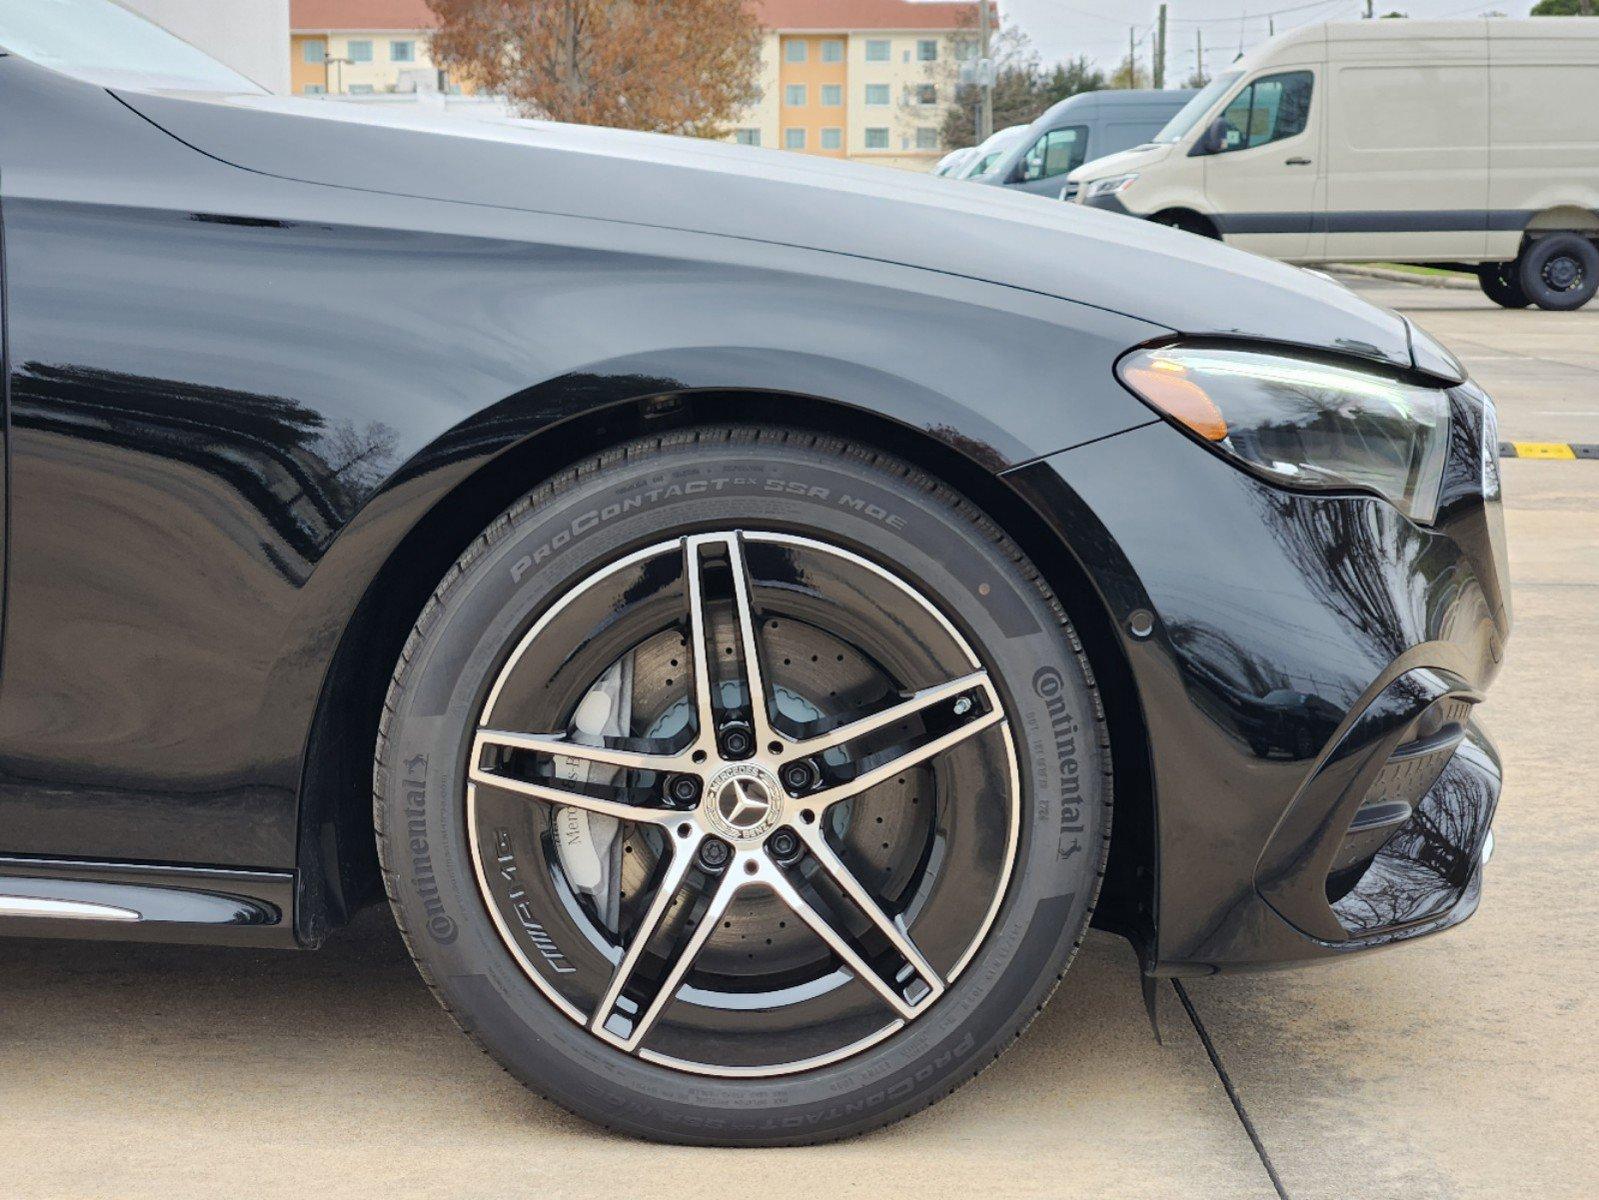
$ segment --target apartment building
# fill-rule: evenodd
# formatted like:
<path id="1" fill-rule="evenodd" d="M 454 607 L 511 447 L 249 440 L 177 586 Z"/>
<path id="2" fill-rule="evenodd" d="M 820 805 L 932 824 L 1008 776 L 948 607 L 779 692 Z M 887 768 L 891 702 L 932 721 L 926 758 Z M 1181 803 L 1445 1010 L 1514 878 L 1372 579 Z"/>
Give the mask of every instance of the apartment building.
<path id="1" fill-rule="evenodd" d="M 978 55 L 978 5 L 970 0 L 751 0 L 766 29 L 761 52 L 760 99 L 734 121 L 730 141 L 925 171 L 941 154 L 940 129 L 955 92 L 962 64 Z M 293 94 L 372 98 L 438 90 L 453 94 L 473 90 L 440 75 L 430 56 L 429 41 L 436 19 L 424 0 L 290 0 L 290 84 Z"/>
<path id="2" fill-rule="evenodd" d="M 472 90 L 440 74 L 430 55 L 430 37 L 437 20 L 423 0 L 291 0 L 290 25 L 291 91 L 298 95 L 375 95 L 439 90 L 451 94 Z"/>
<path id="3" fill-rule="evenodd" d="M 927 169 L 941 154 L 940 131 L 948 106 L 953 103 L 961 63 L 977 57 L 978 4 L 900 0 L 759 0 L 758 7 L 767 32 L 762 49 L 760 100 L 739 117 L 730 140 L 830 157 L 847 158 L 918 170 Z"/>

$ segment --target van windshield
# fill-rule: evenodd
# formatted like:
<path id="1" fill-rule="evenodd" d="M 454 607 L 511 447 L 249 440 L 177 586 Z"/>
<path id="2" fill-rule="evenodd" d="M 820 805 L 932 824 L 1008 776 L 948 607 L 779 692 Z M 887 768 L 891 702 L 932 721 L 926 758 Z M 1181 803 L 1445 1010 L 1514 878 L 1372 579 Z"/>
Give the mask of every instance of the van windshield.
<path id="1" fill-rule="evenodd" d="M 263 89 L 166 30 L 110 0 L 29 0 L 25 3 L 0 4 L 0 49 L 45 66 L 103 86 L 255 94 Z"/>
<path id="2" fill-rule="evenodd" d="M 1172 144 L 1182 139 L 1214 104 L 1241 76 L 1243 72 L 1234 71 L 1224 73 L 1216 77 L 1188 101 L 1152 139 L 1154 144 Z"/>

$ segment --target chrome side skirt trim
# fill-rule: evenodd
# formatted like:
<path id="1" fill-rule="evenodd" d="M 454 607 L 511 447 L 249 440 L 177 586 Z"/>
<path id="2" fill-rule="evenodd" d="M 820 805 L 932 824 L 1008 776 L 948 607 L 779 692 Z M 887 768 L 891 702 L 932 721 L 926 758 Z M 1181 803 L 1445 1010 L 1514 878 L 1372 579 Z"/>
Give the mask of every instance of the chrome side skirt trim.
<path id="1" fill-rule="evenodd" d="M 296 944 L 292 923 L 296 879 L 292 872 L 52 859 L 0 855 L 0 937 L 31 937 L 199 943 L 293 948 Z"/>
<path id="2" fill-rule="evenodd" d="M 110 921 L 140 921 L 142 916 L 136 911 L 112 905 L 39 897 L 0 895 L 0 918 L 11 917 Z"/>

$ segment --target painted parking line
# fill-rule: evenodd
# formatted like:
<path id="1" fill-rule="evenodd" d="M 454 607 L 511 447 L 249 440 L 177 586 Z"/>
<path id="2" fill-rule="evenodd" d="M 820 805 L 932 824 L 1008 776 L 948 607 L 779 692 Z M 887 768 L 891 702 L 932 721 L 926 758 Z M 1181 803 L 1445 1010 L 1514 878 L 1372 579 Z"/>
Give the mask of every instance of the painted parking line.
<path id="1" fill-rule="evenodd" d="M 1599 444 L 1562 443 L 1558 442 L 1500 442 L 1500 457 L 1554 460 L 1588 459 L 1599 461 Z"/>

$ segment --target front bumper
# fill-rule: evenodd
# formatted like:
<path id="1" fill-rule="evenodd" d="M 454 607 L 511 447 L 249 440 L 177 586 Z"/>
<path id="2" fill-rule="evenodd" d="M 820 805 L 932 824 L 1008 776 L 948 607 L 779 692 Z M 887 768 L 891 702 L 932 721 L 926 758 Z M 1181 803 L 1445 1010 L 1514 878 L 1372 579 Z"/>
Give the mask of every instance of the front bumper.
<path id="1" fill-rule="evenodd" d="M 1122 215 L 1133 215 L 1123 204 L 1117 195 L 1106 195 L 1089 198 L 1083 198 L 1082 185 L 1078 185 L 1079 189 L 1075 202 L 1083 205 Z"/>
<path id="2" fill-rule="evenodd" d="M 1009 478 L 1073 547 L 1114 624 L 1131 672 L 1147 740 L 1154 864 L 1146 968 L 1158 974 L 1191 974 L 1333 957 L 1447 928 L 1471 915 L 1479 899 L 1482 855 L 1500 791 L 1499 759 L 1471 713 L 1499 668 L 1510 620 L 1492 405 L 1480 391 L 1468 384 L 1451 390 L 1451 441 L 1438 519 L 1419 527 L 1379 498 L 1291 493 L 1253 479 L 1158 421 L 1010 473 Z M 1156 614 L 1154 631 L 1142 639 L 1130 633 L 1128 616 L 1141 608 Z"/>

